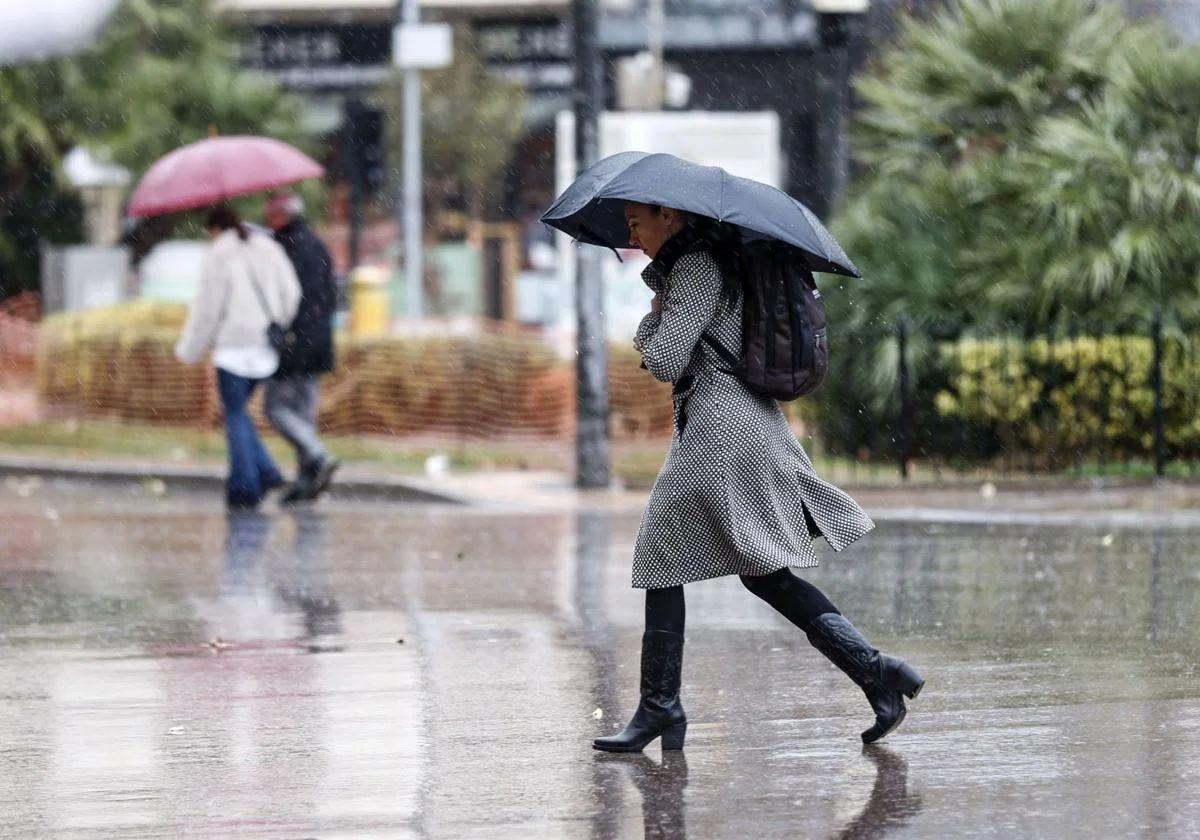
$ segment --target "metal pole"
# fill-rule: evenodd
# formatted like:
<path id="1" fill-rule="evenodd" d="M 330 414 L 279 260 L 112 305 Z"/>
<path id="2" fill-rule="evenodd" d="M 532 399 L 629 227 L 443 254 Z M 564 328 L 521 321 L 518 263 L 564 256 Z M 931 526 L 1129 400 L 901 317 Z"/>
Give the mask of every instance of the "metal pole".
<path id="1" fill-rule="evenodd" d="M 607 388 L 607 354 L 602 280 L 597 248 L 580 247 L 577 252 L 576 293 L 577 339 L 577 394 L 576 483 L 579 488 L 602 488 L 610 485 L 611 475 L 609 444 L 609 408 Z M 598 121 L 603 102 L 603 85 L 598 37 L 598 0 L 572 0 L 575 60 L 574 103 L 576 163 L 580 173 L 598 159 Z"/>
<path id="2" fill-rule="evenodd" d="M 650 103 L 653 110 L 662 110 L 665 99 L 665 15 L 664 0 L 649 0 L 647 19 L 648 32 L 647 47 L 653 61 L 651 81 L 653 98 Z"/>
<path id="3" fill-rule="evenodd" d="M 1161 307 L 1156 306 L 1152 325 L 1153 345 L 1154 442 L 1155 454 L 1155 476 L 1162 478 L 1165 473 L 1165 445 L 1163 399 L 1163 362 L 1162 317 Z"/>
<path id="4" fill-rule="evenodd" d="M 357 99 L 351 99 L 346 102 L 344 111 L 342 151 L 345 170 L 349 183 L 349 267 L 352 271 L 359 264 L 362 221 L 363 178 L 362 151 L 357 132 L 362 105 Z"/>
<path id="5" fill-rule="evenodd" d="M 814 79 L 817 92 L 817 105 L 816 122 L 821 156 L 817 182 L 819 186 L 818 194 L 814 196 L 815 211 L 820 215 L 828 213 L 836 204 L 844 192 L 849 179 L 849 146 L 847 127 L 847 115 L 850 111 L 850 44 L 860 25 L 859 14 L 820 13 L 817 18 L 822 46 L 816 58 Z"/>
<path id="6" fill-rule="evenodd" d="M 407 68 L 404 72 L 403 99 L 403 198 L 401 206 L 404 241 L 403 251 L 406 288 L 406 311 L 409 318 L 420 318 L 423 314 L 423 186 L 420 70 Z M 419 0 L 401 0 L 400 23 L 415 24 L 420 20 Z"/>
<path id="7" fill-rule="evenodd" d="M 901 318 L 898 324 L 898 365 L 900 400 L 900 414 L 898 426 L 898 442 L 900 475 L 903 480 L 909 479 L 909 426 L 911 409 L 909 395 L 909 374 L 907 360 L 907 336 L 908 330 L 907 319 Z"/>

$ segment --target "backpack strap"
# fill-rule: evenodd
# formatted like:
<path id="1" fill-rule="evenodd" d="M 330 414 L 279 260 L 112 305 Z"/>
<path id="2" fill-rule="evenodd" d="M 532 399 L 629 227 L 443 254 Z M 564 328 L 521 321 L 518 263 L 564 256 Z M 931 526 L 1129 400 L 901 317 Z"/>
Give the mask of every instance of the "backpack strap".
<path id="1" fill-rule="evenodd" d="M 254 270 L 248 266 L 247 268 L 251 284 L 255 292 L 263 312 L 267 315 L 269 323 L 273 324 L 277 323 L 269 304 L 261 288 L 258 283 Z"/>
<path id="2" fill-rule="evenodd" d="M 706 331 L 701 336 L 702 340 L 712 348 L 731 369 L 736 369 L 739 363 L 738 358 L 730 351 L 718 342 L 718 341 Z"/>

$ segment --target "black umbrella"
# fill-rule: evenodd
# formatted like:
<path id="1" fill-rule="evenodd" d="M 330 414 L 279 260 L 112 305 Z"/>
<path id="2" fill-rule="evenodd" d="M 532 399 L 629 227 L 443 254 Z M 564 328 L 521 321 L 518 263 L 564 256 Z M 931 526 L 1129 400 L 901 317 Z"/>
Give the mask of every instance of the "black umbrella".
<path id="1" fill-rule="evenodd" d="M 859 277 L 860 273 L 834 238 L 808 208 L 779 189 L 755 181 L 730 175 L 719 167 L 702 166 L 665 153 L 623 152 L 601 160 L 583 172 L 542 217 L 542 221 L 582 242 L 616 249 L 629 247 L 629 233 L 624 214 L 624 201 L 661 205 L 697 214 L 739 227 L 746 239 L 775 239 L 800 249 L 810 270 Z"/>

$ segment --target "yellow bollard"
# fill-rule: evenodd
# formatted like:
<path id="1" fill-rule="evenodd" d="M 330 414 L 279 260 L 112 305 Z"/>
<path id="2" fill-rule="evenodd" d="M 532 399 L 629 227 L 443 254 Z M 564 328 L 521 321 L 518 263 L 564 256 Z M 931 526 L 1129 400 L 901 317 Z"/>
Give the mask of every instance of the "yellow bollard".
<path id="1" fill-rule="evenodd" d="M 350 315 L 349 324 L 351 336 L 377 336 L 386 335 L 389 330 L 389 305 L 388 276 L 386 270 L 375 266 L 359 266 L 351 271 L 350 280 Z"/>

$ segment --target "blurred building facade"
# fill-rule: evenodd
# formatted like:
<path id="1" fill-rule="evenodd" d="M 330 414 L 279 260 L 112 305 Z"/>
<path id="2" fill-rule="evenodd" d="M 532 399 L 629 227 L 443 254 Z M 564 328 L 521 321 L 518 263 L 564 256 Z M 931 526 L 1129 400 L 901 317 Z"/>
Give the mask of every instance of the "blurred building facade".
<path id="1" fill-rule="evenodd" d="M 820 211 L 828 209 L 844 185 L 847 168 L 844 134 L 853 46 L 869 3 L 863 0 L 661 0 L 663 54 L 677 84 L 667 108 L 731 111 L 774 111 L 780 114 L 785 187 Z M 374 89 L 388 72 L 395 3 L 390 0 L 224 0 L 222 8 L 251 27 L 241 58 L 245 66 L 271 74 L 307 99 L 313 131 L 335 132 L 346 100 Z M 498 74 L 522 84 L 527 93 L 524 135 L 516 151 L 498 216 L 513 220 L 551 200 L 553 189 L 553 134 L 555 113 L 570 108 L 573 76 L 569 1 L 565 0 L 428 0 L 421 4 L 425 18 L 470 26 L 483 59 Z M 650 26 L 652 0 L 608 0 L 602 2 L 600 35 L 605 62 L 607 108 L 617 110 L 637 110 L 636 85 L 618 84 L 629 59 L 645 51 L 655 35 Z"/>
<path id="2" fill-rule="evenodd" d="M 845 190 L 851 171 L 848 126 L 855 104 L 852 80 L 874 51 L 894 37 L 900 13 L 925 17 L 945 7 L 945 0 L 598 0 L 607 111 L 658 110 L 775 113 L 779 119 L 780 186 L 826 216 Z M 376 220 L 360 236 L 364 256 L 379 258 L 397 238 L 386 212 L 395 191 L 386 174 L 399 172 L 397 151 L 383 149 L 382 112 L 363 107 L 391 71 L 391 37 L 398 6 L 394 0 L 219 0 L 224 13 L 247 28 L 240 59 L 245 67 L 271 76 L 306 100 L 309 132 L 328 139 L 326 162 L 335 178 L 332 247 L 345 268 L 359 238 L 347 231 L 346 182 L 373 172 L 367 192 L 378 194 Z M 460 287 L 453 294 L 472 301 L 472 313 L 511 318 L 515 274 L 537 267 L 537 249 L 546 243 L 536 219 L 556 193 L 556 117 L 572 108 L 573 54 L 570 0 L 423 0 L 422 19 L 452 23 L 471 32 L 477 54 L 493 74 L 517 83 L 526 92 L 522 128 L 499 192 L 485 207 L 483 254 L 447 253 L 444 274 Z M 1111 0 L 1122 3 L 1131 16 L 1162 16 L 1182 37 L 1200 37 L 1200 0 Z M 369 149 L 366 163 L 349 153 Z"/>
<path id="3" fill-rule="evenodd" d="M 850 173 L 845 121 L 851 105 L 851 81 L 867 0 L 600 0 L 600 40 L 604 66 L 606 111 L 667 111 L 773 112 L 779 116 L 778 147 L 763 154 L 781 160 L 781 186 L 825 214 L 843 189 Z M 574 74 L 570 0 L 427 0 L 421 3 L 423 20 L 445 22 L 470 31 L 477 56 L 494 75 L 516 83 L 525 93 L 524 113 L 513 115 L 522 125 L 499 191 L 471 224 L 471 242 L 438 244 L 430 255 L 435 286 L 455 301 L 455 314 L 519 318 L 520 282 L 545 271 L 545 236 L 536 220 L 556 193 L 556 123 L 559 113 L 571 110 Z M 394 252 L 395 232 L 387 212 L 396 185 L 385 183 L 346 188 L 366 168 L 395 178 L 398 150 L 378 150 L 365 165 L 354 153 L 382 142 L 381 112 L 364 107 L 391 72 L 391 33 L 397 10 L 395 0 L 221 0 L 224 13 L 247 28 L 240 59 L 245 68 L 271 76 L 305 99 L 309 132 L 326 140 L 326 163 L 335 180 L 327 236 L 341 266 L 348 269 L 352 252 L 372 261 Z M 366 191 L 379 197 L 360 235 L 350 230 L 351 206 Z M 661 44 L 657 59 L 647 63 L 653 43 Z"/>

